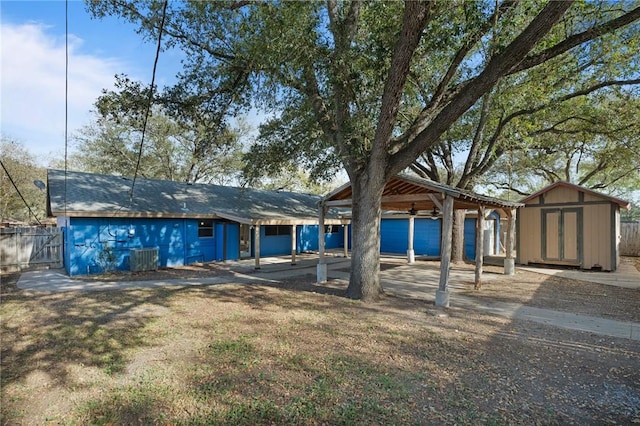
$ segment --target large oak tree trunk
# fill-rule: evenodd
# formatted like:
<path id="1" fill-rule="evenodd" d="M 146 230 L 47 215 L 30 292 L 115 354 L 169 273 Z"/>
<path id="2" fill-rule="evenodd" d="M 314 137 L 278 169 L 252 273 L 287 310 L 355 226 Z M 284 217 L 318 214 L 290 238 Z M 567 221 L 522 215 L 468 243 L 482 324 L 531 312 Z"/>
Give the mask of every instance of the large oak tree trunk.
<path id="1" fill-rule="evenodd" d="M 461 263 L 465 261 L 464 246 L 464 225 L 466 213 L 466 210 L 454 210 L 453 225 L 452 248 L 452 254 L 451 263 Z"/>
<path id="2" fill-rule="evenodd" d="M 380 236 L 381 200 L 385 184 L 383 177 L 364 173 L 360 173 L 351 179 L 352 193 L 352 255 L 350 281 L 347 290 L 347 297 L 367 301 L 378 301 L 383 293 L 380 281 Z"/>

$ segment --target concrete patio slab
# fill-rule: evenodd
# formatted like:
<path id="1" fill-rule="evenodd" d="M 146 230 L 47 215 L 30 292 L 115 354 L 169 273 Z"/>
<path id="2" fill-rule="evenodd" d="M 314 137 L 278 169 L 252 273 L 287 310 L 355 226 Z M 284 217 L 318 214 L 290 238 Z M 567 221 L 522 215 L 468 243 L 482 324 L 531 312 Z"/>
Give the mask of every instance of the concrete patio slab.
<path id="1" fill-rule="evenodd" d="M 522 266 L 519 269 L 542 274 L 577 280 L 584 281 L 633 289 L 640 289 L 640 272 L 632 264 L 622 262 L 616 271 L 612 272 L 601 272 L 577 270 Z"/>

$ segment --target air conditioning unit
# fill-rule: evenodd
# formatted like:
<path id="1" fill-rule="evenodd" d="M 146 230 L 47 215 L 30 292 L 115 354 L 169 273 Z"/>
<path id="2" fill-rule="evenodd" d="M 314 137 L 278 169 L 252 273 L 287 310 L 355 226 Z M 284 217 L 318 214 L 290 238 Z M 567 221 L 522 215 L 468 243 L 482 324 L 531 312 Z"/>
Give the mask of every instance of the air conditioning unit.
<path id="1" fill-rule="evenodd" d="M 139 248 L 137 249 L 130 249 L 130 270 L 133 272 L 150 271 L 158 269 L 158 248 Z"/>

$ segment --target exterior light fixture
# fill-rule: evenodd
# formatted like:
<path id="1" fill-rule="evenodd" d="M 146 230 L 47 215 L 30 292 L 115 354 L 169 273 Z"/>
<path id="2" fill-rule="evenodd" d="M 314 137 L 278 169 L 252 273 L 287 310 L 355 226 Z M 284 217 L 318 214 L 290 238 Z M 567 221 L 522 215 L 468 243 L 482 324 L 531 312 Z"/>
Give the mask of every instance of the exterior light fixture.
<path id="1" fill-rule="evenodd" d="M 415 203 L 412 203 L 412 207 L 411 208 L 408 212 L 411 216 L 415 216 L 417 214 L 417 210 L 415 208 Z"/>

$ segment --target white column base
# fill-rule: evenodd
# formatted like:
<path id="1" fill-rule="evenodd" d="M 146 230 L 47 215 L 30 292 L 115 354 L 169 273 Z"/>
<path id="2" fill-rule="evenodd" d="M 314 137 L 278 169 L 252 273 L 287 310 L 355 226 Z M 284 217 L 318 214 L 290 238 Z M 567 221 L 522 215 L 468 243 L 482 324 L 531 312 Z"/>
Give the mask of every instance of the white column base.
<path id="1" fill-rule="evenodd" d="M 504 261 L 504 274 L 510 276 L 515 275 L 515 259 L 511 258 L 512 259 L 506 258 Z"/>
<path id="2" fill-rule="evenodd" d="M 450 304 L 449 301 L 450 292 L 448 290 L 444 291 L 440 290 L 436 290 L 435 306 L 445 307 L 449 307 Z"/>
<path id="3" fill-rule="evenodd" d="M 323 283 L 327 282 L 327 264 L 325 263 L 321 263 L 317 264 L 317 282 L 319 283 Z"/>
<path id="4" fill-rule="evenodd" d="M 411 264 L 415 263 L 415 251 L 413 250 L 407 250 L 407 259 L 409 264 Z"/>

